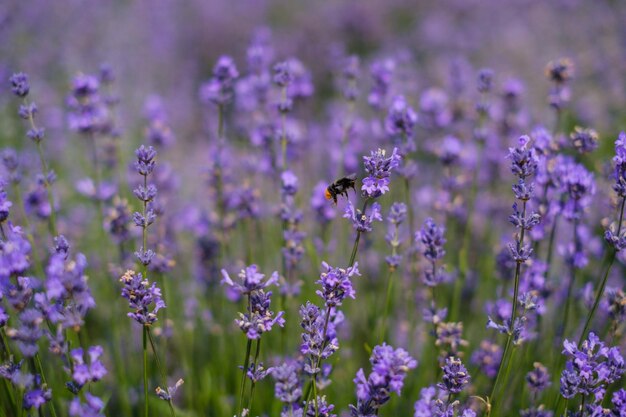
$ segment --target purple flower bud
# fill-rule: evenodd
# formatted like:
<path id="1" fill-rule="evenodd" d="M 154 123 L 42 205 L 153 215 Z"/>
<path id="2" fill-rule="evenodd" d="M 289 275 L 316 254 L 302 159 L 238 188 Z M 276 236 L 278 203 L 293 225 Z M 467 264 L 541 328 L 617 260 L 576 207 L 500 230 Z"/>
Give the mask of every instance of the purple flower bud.
<path id="1" fill-rule="evenodd" d="M 11 84 L 12 91 L 16 96 L 21 97 L 26 97 L 28 94 L 30 89 L 29 82 L 27 74 L 21 72 L 12 75 L 9 80 Z"/>

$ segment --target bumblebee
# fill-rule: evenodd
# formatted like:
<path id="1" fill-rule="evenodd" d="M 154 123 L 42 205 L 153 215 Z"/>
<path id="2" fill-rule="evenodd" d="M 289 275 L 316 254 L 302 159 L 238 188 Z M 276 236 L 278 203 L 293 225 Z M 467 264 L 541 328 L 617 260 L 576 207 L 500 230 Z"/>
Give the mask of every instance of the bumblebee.
<path id="1" fill-rule="evenodd" d="M 339 179 L 335 181 L 326 188 L 325 193 L 325 198 L 328 200 L 333 199 L 335 206 L 337 203 L 337 196 L 343 195 L 348 199 L 348 191 L 351 187 L 356 192 L 355 186 L 356 178 L 356 174 L 351 174 L 347 176 Z"/>

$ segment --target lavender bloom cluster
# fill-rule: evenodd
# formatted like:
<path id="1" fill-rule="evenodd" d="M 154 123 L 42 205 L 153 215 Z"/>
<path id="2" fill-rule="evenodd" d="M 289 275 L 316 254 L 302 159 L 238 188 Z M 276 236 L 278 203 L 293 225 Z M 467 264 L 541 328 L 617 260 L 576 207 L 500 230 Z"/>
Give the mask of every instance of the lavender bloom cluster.
<path id="1" fill-rule="evenodd" d="M 364 417 L 378 414 L 379 409 L 390 400 L 392 391 L 400 396 L 406 374 L 412 369 L 416 368 L 418 363 L 404 350 L 400 348 L 395 349 L 387 344 L 383 344 L 374 347 L 370 360 L 372 367 L 372 372 L 366 377 L 363 369 L 359 369 L 354 380 L 357 388 L 357 406 L 350 405 L 350 412 L 353 417 Z"/>

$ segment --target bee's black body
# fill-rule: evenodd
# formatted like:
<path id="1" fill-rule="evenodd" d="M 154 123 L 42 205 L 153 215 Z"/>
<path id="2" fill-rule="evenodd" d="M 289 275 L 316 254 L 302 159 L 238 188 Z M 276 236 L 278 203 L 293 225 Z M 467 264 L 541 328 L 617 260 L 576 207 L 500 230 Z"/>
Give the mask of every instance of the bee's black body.
<path id="1" fill-rule="evenodd" d="M 332 199 L 336 205 L 337 203 L 337 197 L 341 195 L 348 197 L 348 191 L 351 187 L 356 192 L 355 186 L 356 178 L 356 174 L 351 174 L 347 176 L 339 179 L 335 181 L 326 188 L 325 195 L 326 199 Z"/>

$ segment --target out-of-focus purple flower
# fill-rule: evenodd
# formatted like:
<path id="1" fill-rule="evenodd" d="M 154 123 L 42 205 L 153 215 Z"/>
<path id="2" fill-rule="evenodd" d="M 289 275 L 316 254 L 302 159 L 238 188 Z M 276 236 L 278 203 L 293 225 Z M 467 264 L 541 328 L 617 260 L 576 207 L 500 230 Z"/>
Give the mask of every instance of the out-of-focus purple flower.
<path id="1" fill-rule="evenodd" d="M 25 97 L 28 95 L 30 88 L 29 82 L 27 74 L 21 72 L 12 75 L 9 80 L 13 94 L 19 97 Z"/>
<path id="2" fill-rule="evenodd" d="M 574 65 L 570 58 L 561 58 L 560 59 L 549 62 L 546 67 L 545 71 L 548 78 L 555 83 L 560 84 L 564 83 L 568 81 L 573 77 L 574 73 Z"/>
<path id="3" fill-rule="evenodd" d="M 370 68 L 370 73 L 373 83 L 368 98 L 368 103 L 374 108 L 378 110 L 384 107 L 391 84 L 396 65 L 394 60 L 389 58 L 383 60 L 375 61 Z"/>
<path id="4" fill-rule="evenodd" d="M 435 328 L 435 344 L 441 351 L 441 357 L 457 356 L 460 352 L 460 348 L 468 345 L 468 342 L 462 338 L 463 330 L 463 322 L 439 322 Z"/>
<path id="5" fill-rule="evenodd" d="M 622 417 L 626 416 L 626 391 L 623 387 L 617 391 L 613 393 L 612 399 L 612 403 L 614 407 L 613 412 L 613 416 L 618 417 Z"/>
<path id="6" fill-rule="evenodd" d="M 235 282 L 232 280 L 226 270 L 222 269 L 221 273 L 223 277 L 221 283 L 229 286 L 242 295 L 250 294 L 255 291 L 261 290 L 271 285 L 277 284 L 279 280 L 279 275 L 277 271 L 274 271 L 269 278 L 265 281 L 265 275 L 258 272 L 258 266 L 254 264 L 241 270 L 238 276 L 242 283 Z"/>
<path id="7" fill-rule="evenodd" d="M 131 221 L 131 212 L 127 199 L 122 199 L 117 196 L 113 199 L 112 205 L 108 207 L 105 215 L 104 224 L 105 229 L 109 232 L 115 242 L 119 244 L 128 240 L 130 236 L 129 226 Z"/>
<path id="8" fill-rule="evenodd" d="M 222 106 L 232 101 L 235 81 L 239 77 L 239 73 L 236 67 L 233 59 L 229 56 L 221 56 L 218 60 L 213 69 L 213 77 L 207 82 L 200 87 L 200 100 L 204 103 L 211 103 Z"/>
<path id="9" fill-rule="evenodd" d="M 69 108 L 68 121 L 70 129 L 82 134 L 90 135 L 96 133 L 107 130 L 109 123 L 109 116 L 106 107 L 99 94 L 100 84 L 97 77 L 91 75 L 79 74 L 72 81 L 72 86 L 71 93 L 67 100 L 67 104 Z"/>
<path id="10" fill-rule="evenodd" d="M 408 105 L 404 96 L 397 96 L 394 99 L 389 109 L 385 122 L 385 128 L 387 135 L 393 138 L 400 136 L 401 137 L 408 138 L 412 137 L 415 124 L 417 120 L 417 116 L 413 108 Z"/>
<path id="11" fill-rule="evenodd" d="M 346 297 L 355 298 L 355 291 L 352 285 L 351 279 L 354 275 L 359 276 L 358 263 L 345 269 L 344 268 L 332 267 L 323 261 L 322 266 L 324 270 L 320 275 L 320 280 L 315 282 L 322 286 L 322 290 L 317 290 L 316 294 L 323 298 L 327 307 L 331 308 L 336 306 L 340 306 Z"/>
<path id="12" fill-rule="evenodd" d="M 348 200 L 343 217 L 351 220 L 354 229 L 358 232 L 368 232 L 372 231 L 372 224 L 374 220 L 381 221 L 383 220 L 381 213 L 381 209 L 380 204 L 374 203 L 371 205 L 367 213 L 362 213 L 360 209 L 355 209 L 350 200 Z"/>
<path id="13" fill-rule="evenodd" d="M 448 357 L 443 368 L 443 382 L 438 384 L 438 387 L 452 394 L 459 394 L 469 383 L 471 378 L 466 369 L 459 358 L 453 357 Z"/>
<path id="14" fill-rule="evenodd" d="M 20 325 L 18 329 L 12 328 L 7 328 L 6 333 L 9 338 L 16 341 L 20 350 L 25 357 L 32 358 L 38 351 L 38 341 L 43 336 L 43 332 L 40 327 L 44 320 L 42 315 L 37 309 L 29 308 L 21 312 L 19 316 L 19 321 Z"/>
<path id="15" fill-rule="evenodd" d="M 417 367 L 417 361 L 410 356 L 406 351 L 400 348 L 394 350 L 392 347 L 384 343 L 381 345 L 375 346 L 369 361 L 372 365 L 372 371 L 366 379 L 363 369 L 359 369 L 354 380 L 356 385 L 357 401 L 357 406 L 350 405 L 350 412 L 353 417 L 363 417 L 376 415 L 378 409 L 390 400 L 390 396 L 393 391 L 400 396 L 406 375 L 408 371 Z"/>
<path id="16" fill-rule="evenodd" d="M 90 382 L 96 382 L 102 379 L 108 372 L 99 358 L 103 354 L 103 350 L 101 346 L 91 346 L 88 350 L 88 355 L 89 359 L 86 363 L 84 359 L 84 352 L 82 348 L 73 349 L 70 353 L 70 357 L 72 361 L 72 382 L 68 384 L 68 388 L 76 395 L 80 392 L 81 388 L 86 384 Z"/>
<path id="17" fill-rule="evenodd" d="M 491 378 L 495 377 L 499 368 L 502 356 L 502 349 L 499 345 L 488 340 L 484 340 L 480 342 L 480 347 L 472 354 L 471 359 L 472 363 L 479 366 L 481 372 Z"/>
<path id="18" fill-rule="evenodd" d="M 69 327 L 76 328 L 82 325 L 82 319 L 90 308 L 95 307 L 95 303 L 87 283 L 87 279 L 85 272 L 87 265 L 86 257 L 82 254 L 77 254 L 74 260 L 66 260 L 66 255 L 62 253 L 51 255 L 46 271 L 46 280 L 44 285 L 46 290 L 46 297 L 51 301 L 61 300 L 66 306 L 62 315 L 62 323 L 65 328 Z M 80 317 L 79 321 L 76 320 Z"/>
<path id="19" fill-rule="evenodd" d="M 325 197 L 325 193 L 327 186 L 327 184 L 323 182 L 319 182 L 314 188 L 311 196 L 310 203 L 311 207 L 316 215 L 317 220 L 323 224 L 327 224 L 334 218 L 336 214 L 334 208 L 329 204 Z"/>
<path id="20" fill-rule="evenodd" d="M 394 149 L 391 156 L 387 157 L 385 150 L 381 149 L 371 152 L 370 156 L 364 156 L 364 168 L 368 175 L 363 179 L 361 189 L 365 197 L 372 198 L 376 198 L 382 195 L 389 190 L 391 170 L 400 166 L 401 157 L 396 147 Z"/>
<path id="21" fill-rule="evenodd" d="M 445 253 L 444 246 L 446 242 L 445 235 L 445 227 L 441 227 L 436 224 L 432 218 L 425 219 L 425 221 L 420 231 L 416 233 L 415 238 L 416 242 L 420 243 L 424 246 L 422 252 L 425 257 L 432 262 L 434 262 L 444 257 Z"/>
<path id="22" fill-rule="evenodd" d="M 568 164 L 564 175 L 561 179 L 561 184 L 562 190 L 567 196 L 562 209 L 562 213 L 567 220 L 576 220 L 581 218 L 585 209 L 589 206 L 596 191 L 593 173 L 589 172 L 583 165 L 577 164 Z"/>
<path id="23" fill-rule="evenodd" d="M 3 185 L 0 181 L 0 224 L 4 223 L 8 219 L 9 213 L 12 203 L 8 198 L 7 193 L 3 190 Z"/>
<path id="24" fill-rule="evenodd" d="M 325 396 L 319 396 L 313 401 L 309 401 L 309 406 L 305 414 L 306 417 L 337 417 L 337 415 L 331 412 L 335 409 L 334 405 L 328 403 Z"/>
<path id="25" fill-rule="evenodd" d="M 299 184 L 297 176 L 291 171 L 286 171 L 281 174 L 281 178 L 282 184 L 281 190 L 283 194 L 291 196 L 295 195 L 297 193 Z"/>
<path id="26" fill-rule="evenodd" d="M 614 169 L 613 176 L 614 182 L 613 188 L 620 198 L 626 198 L 626 132 L 620 132 L 618 138 L 615 142 L 615 155 L 613 158 Z"/>
<path id="27" fill-rule="evenodd" d="M 543 405 L 539 405 L 541 406 L 535 408 L 535 407 L 523 410 L 520 410 L 520 416 L 523 417 L 552 417 L 553 415 L 553 411 L 549 410 L 545 410 Z"/>
<path id="28" fill-rule="evenodd" d="M 104 417 L 104 411 L 105 403 L 99 398 L 95 396 L 90 393 L 85 393 L 85 403 L 82 403 L 80 398 L 76 397 L 71 401 L 69 409 L 69 417 Z"/>
<path id="29" fill-rule="evenodd" d="M 157 387 L 155 390 L 157 396 L 161 399 L 167 401 L 171 401 L 173 397 L 180 387 L 184 384 L 184 380 L 182 379 L 178 379 L 175 384 L 174 386 L 168 386 L 166 390 L 162 389 L 161 387 Z"/>
<path id="30" fill-rule="evenodd" d="M 303 330 L 301 337 L 302 341 L 299 349 L 301 354 L 306 356 L 304 367 L 305 372 L 309 374 L 317 374 L 322 370 L 317 366 L 321 361 L 331 356 L 339 347 L 337 338 L 330 321 L 325 330 L 325 319 L 327 310 L 322 310 L 317 306 L 307 301 L 306 304 L 301 306 L 299 311 L 301 319 L 301 326 Z"/>
<path id="31" fill-rule="evenodd" d="M 119 279 L 123 284 L 122 293 L 122 297 L 129 301 L 129 307 L 135 311 L 126 314 L 131 318 L 143 325 L 148 326 L 157 321 L 157 313 L 159 309 L 166 307 L 165 303 L 161 297 L 161 290 L 157 287 L 155 283 L 150 284 L 148 280 L 143 278 L 141 273 L 129 270 Z"/>
<path id="32" fill-rule="evenodd" d="M 572 145 L 579 153 L 583 154 L 592 152 L 597 149 L 598 145 L 598 135 L 596 131 L 592 129 L 588 128 L 583 128 L 576 125 L 574 132 L 570 133 L 570 138 Z"/>
<path id="33" fill-rule="evenodd" d="M 280 312 L 275 315 L 270 309 L 272 291 L 266 293 L 263 289 L 254 290 L 250 295 L 249 310 L 245 313 L 239 313 L 240 318 L 235 320 L 239 328 L 245 333 L 247 338 L 252 340 L 259 339 L 263 333 L 271 331 L 272 327 L 276 324 L 283 328 L 285 321 L 283 317 L 284 312 Z"/>
<path id="34" fill-rule="evenodd" d="M 298 373 L 300 366 L 296 361 L 288 360 L 279 366 L 273 367 L 271 374 L 275 382 L 275 397 L 282 402 L 291 405 L 298 403 L 303 393 L 300 379 Z"/>
<path id="35" fill-rule="evenodd" d="M 14 226 L 9 222 L 5 230 L 6 239 L 0 239 L 0 279 L 6 279 L 13 275 L 18 275 L 27 270 L 30 264 L 29 258 L 31 250 L 31 246 L 19 226 Z"/>
<path id="36" fill-rule="evenodd" d="M 493 83 L 494 73 L 492 69 L 488 68 L 483 68 L 478 72 L 477 81 L 477 88 L 478 92 L 483 93 L 487 93 L 491 91 L 493 87 Z"/>
<path id="37" fill-rule="evenodd" d="M 452 119 L 452 113 L 448 107 L 448 97 L 444 91 L 435 88 L 431 88 L 423 92 L 420 98 L 419 114 L 418 119 L 420 125 L 427 129 L 434 130 L 442 128 L 448 125 Z"/>
<path id="38" fill-rule="evenodd" d="M 52 390 L 42 386 L 41 388 L 36 388 L 28 391 L 24 393 L 23 400 L 23 408 L 27 410 L 33 408 L 38 409 L 46 403 L 52 399 Z"/>
<path id="39" fill-rule="evenodd" d="M 526 381 L 529 388 L 532 393 L 537 394 L 549 387 L 551 385 L 550 376 L 547 368 L 539 362 L 535 362 L 533 365 L 533 370 L 529 371 L 526 376 Z"/>

